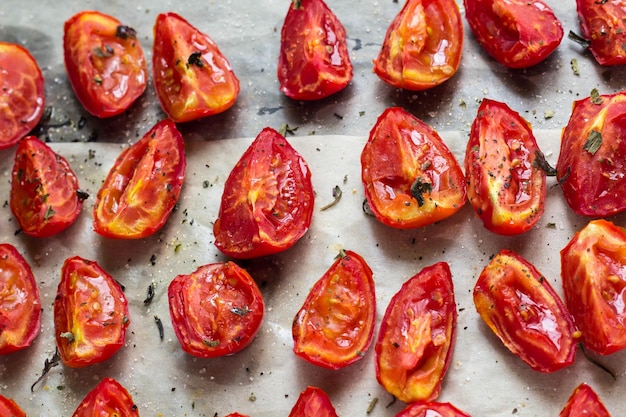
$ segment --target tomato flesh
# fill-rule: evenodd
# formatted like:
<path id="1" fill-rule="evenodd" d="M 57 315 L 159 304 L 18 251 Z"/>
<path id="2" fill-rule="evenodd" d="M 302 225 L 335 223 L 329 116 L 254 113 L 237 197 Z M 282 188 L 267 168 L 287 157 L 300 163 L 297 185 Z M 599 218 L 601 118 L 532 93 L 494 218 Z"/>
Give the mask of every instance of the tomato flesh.
<path id="1" fill-rule="evenodd" d="M 328 395 L 321 389 L 316 387 L 309 386 L 303 391 L 302 391 L 297 401 L 290 412 L 288 417 L 308 417 L 312 416 L 319 417 L 338 417 L 334 407 Z"/>
<path id="2" fill-rule="evenodd" d="M 100 381 L 98 385 L 88 393 L 79 405 L 71 417 L 119 416 L 128 417 L 139 417 L 138 408 L 134 403 L 133 399 L 129 392 L 117 381 L 111 378 L 106 377 Z"/>
<path id="3" fill-rule="evenodd" d="M 5 417 L 26 417 L 26 413 L 21 409 L 17 403 L 13 400 L 0 395 L 0 416 Z"/>
<path id="4" fill-rule="evenodd" d="M 612 0 L 608 1 L 588 0 L 577 0 L 577 11 L 579 18 L 583 37 L 589 41 L 589 49 L 598 63 L 601 65 L 610 66 L 626 64 L 626 21 L 624 17 L 626 16 L 626 0 Z"/>
<path id="5" fill-rule="evenodd" d="M 585 383 L 581 383 L 572 393 L 562 411 L 560 412 L 559 417 L 587 417 L 591 416 L 596 417 L 610 417 L 609 413 L 594 390 L 590 386 Z"/>
<path id="6" fill-rule="evenodd" d="M 445 403 L 430 401 L 417 401 L 408 405 L 405 409 L 398 413 L 395 417 L 470 417 L 469 415 L 449 403 Z"/>

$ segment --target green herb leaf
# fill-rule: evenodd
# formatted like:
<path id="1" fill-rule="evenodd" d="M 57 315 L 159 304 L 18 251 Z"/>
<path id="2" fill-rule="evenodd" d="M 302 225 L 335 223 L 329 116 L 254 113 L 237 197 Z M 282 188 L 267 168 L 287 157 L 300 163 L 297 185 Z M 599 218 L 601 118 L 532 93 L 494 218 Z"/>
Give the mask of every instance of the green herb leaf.
<path id="1" fill-rule="evenodd" d="M 541 151 L 537 150 L 535 152 L 535 158 L 533 161 L 533 166 L 538 168 L 544 171 L 547 176 L 557 176 L 557 170 L 549 164 L 545 158 L 544 154 Z"/>
<path id="2" fill-rule="evenodd" d="M 578 76 L 580 75 L 579 70 L 578 62 L 577 59 L 573 58 L 570 62 L 571 68 L 573 72 L 574 75 Z"/>
<path id="3" fill-rule="evenodd" d="M 59 336 L 63 338 L 67 339 L 68 343 L 70 343 L 74 342 L 75 339 L 73 333 L 68 331 L 69 332 L 61 332 Z"/>
<path id="4" fill-rule="evenodd" d="M 201 58 L 202 56 L 201 52 L 196 51 L 191 54 L 188 58 L 187 63 L 189 65 L 194 65 L 199 68 L 201 69 L 204 67 L 204 63 Z"/>
<path id="5" fill-rule="evenodd" d="M 425 203 L 424 193 L 432 193 L 432 184 L 423 181 L 422 177 L 418 177 L 411 186 L 410 190 L 411 194 L 417 201 L 419 207 L 423 206 Z"/>
<path id="6" fill-rule="evenodd" d="M 56 213 L 52 207 L 50 206 L 49 205 L 44 215 L 44 220 L 46 220 L 46 221 L 53 217 Z"/>
<path id="7" fill-rule="evenodd" d="M 286 136 L 288 134 L 292 134 L 293 136 L 298 129 L 298 127 L 291 127 L 286 123 L 285 123 L 279 128 L 279 132 L 282 136 Z"/>
<path id="8" fill-rule="evenodd" d="M 573 41 L 585 48 L 589 48 L 590 42 L 590 41 L 570 30 L 568 34 L 568 38 Z"/>
<path id="9" fill-rule="evenodd" d="M 596 130 L 592 130 L 589 134 L 588 138 L 583 147 L 583 149 L 593 155 L 598 151 L 602 144 L 602 136 L 600 132 Z"/>
<path id="10" fill-rule="evenodd" d="M 212 347 L 216 347 L 219 346 L 220 343 L 219 340 L 212 340 L 204 339 L 203 342 L 206 346 Z"/>
<path id="11" fill-rule="evenodd" d="M 602 104 L 603 100 L 598 91 L 595 87 L 591 92 L 590 95 L 590 99 L 592 103 L 598 105 Z"/>

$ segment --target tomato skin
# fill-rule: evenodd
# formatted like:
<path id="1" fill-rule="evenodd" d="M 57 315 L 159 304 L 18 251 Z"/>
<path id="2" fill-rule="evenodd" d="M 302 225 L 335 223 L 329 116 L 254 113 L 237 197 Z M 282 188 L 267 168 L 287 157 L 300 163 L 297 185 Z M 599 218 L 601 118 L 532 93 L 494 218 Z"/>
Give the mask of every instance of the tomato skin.
<path id="1" fill-rule="evenodd" d="M 171 120 L 165 119 L 158 123 L 138 141 L 131 146 L 123 150 L 114 163 L 98 193 L 93 210 L 93 229 L 99 234 L 106 237 L 124 239 L 138 239 L 152 235 L 164 225 L 178 200 L 185 177 L 186 159 L 182 135 Z"/>
<path id="2" fill-rule="evenodd" d="M 562 411 L 560 412 L 559 417 L 611 417 L 608 411 L 598 396 L 592 388 L 585 383 L 582 383 L 575 388 Z"/>
<path id="3" fill-rule="evenodd" d="M 402 108 L 394 107 L 384 111 L 372 130 L 361 154 L 362 178 L 368 203 L 372 211 L 380 222 L 389 226 L 402 229 L 421 227 L 445 219 L 460 210 L 466 202 L 466 191 L 465 178 L 459 164 L 452 153 L 435 130 Z M 417 194 L 413 190 L 416 185 L 422 185 Z"/>
<path id="4" fill-rule="evenodd" d="M 565 33 L 560 22 L 550 7 L 543 0 L 464 0 L 467 21 L 481 47 L 498 62 L 509 68 L 526 68 L 537 64 L 545 59 L 557 49 Z"/>
<path id="5" fill-rule="evenodd" d="M 249 417 L 246 415 L 244 415 L 237 412 L 229 414 L 225 417 Z"/>
<path id="6" fill-rule="evenodd" d="M 75 256 L 67 259 L 64 263 L 54 303 L 54 322 L 56 343 L 63 363 L 68 366 L 78 368 L 105 361 L 111 357 L 124 345 L 126 330 L 130 322 L 128 303 L 118 283 L 95 262 Z"/>
<path id="7" fill-rule="evenodd" d="M 5 417 L 26 417 L 26 413 L 21 409 L 17 403 L 13 400 L 0 395 L 0 416 Z"/>
<path id="8" fill-rule="evenodd" d="M 0 89 L 3 93 L 0 97 L 0 149 L 9 148 L 15 144 L 36 126 L 43 114 L 45 106 L 45 100 L 44 79 L 40 69 L 35 59 L 28 50 L 17 44 L 0 42 Z"/>
<path id="9" fill-rule="evenodd" d="M 470 415 L 458 409 L 449 403 L 422 401 L 417 401 L 410 404 L 403 410 L 398 413 L 395 417 L 470 417 Z"/>
<path id="10" fill-rule="evenodd" d="M 174 331 L 184 351 L 196 357 L 209 358 L 235 354 L 248 346 L 254 339 L 260 328 L 264 313 L 264 303 L 262 295 L 254 280 L 245 270 L 232 262 L 203 265 L 190 275 L 179 275 L 173 279 L 168 288 L 169 308 Z"/>
<path id="11" fill-rule="evenodd" d="M 131 395 L 119 382 L 109 377 L 105 377 L 100 381 L 98 385 L 87 394 L 76 409 L 72 417 L 97 417 L 102 416 L 139 417 L 138 408 L 135 404 Z"/>
<path id="12" fill-rule="evenodd" d="M 439 394 L 443 378 L 449 366 L 454 344 L 457 316 L 451 272 L 447 263 L 440 262 L 423 269 L 403 284 L 401 288 L 392 298 L 383 316 L 375 348 L 375 360 L 377 380 L 388 392 L 400 400 L 409 403 L 416 401 L 433 401 Z"/>
<path id="13" fill-rule="evenodd" d="M 626 210 L 626 165 L 622 162 L 626 156 L 626 91 L 609 95 L 601 95 L 596 100 L 590 97 L 574 102 L 571 116 L 567 126 L 563 129 L 559 156 L 556 167 L 558 180 L 568 204 L 577 214 L 595 217 L 607 217 Z M 594 137 L 600 141 L 599 149 L 587 148 L 593 141 Z"/>
<path id="14" fill-rule="evenodd" d="M 454 0 L 408 0 L 394 19 L 388 29 L 378 56 L 374 62 L 374 72 L 384 81 L 394 87 L 417 91 L 434 87 L 449 79 L 457 72 L 462 57 L 464 35 L 463 24 L 458 6 Z"/>
<path id="15" fill-rule="evenodd" d="M 541 152 L 536 142 L 529 123 L 505 104 L 484 98 L 472 126 L 465 156 L 465 169 L 468 198 L 472 206 L 488 230 L 501 235 L 514 235 L 522 233 L 532 228 L 543 214 L 546 195 L 546 175 L 537 162 Z"/>
<path id="16" fill-rule="evenodd" d="M 542 372 L 554 372 L 572 364 L 574 360 L 576 343 L 574 336 L 576 330 L 573 319 L 558 295 L 549 283 L 533 265 L 516 253 L 508 250 L 501 250 L 482 271 L 474 287 L 473 296 L 475 307 L 482 319 L 507 348 L 533 369 Z"/>
<path id="17" fill-rule="evenodd" d="M 121 114 L 131 106 L 145 91 L 147 80 L 147 66 L 142 48 L 134 30 L 124 25 L 114 17 L 95 11 L 81 11 L 65 22 L 63 43 L 65 64 L 69 81 L 79 101 L 90 114 L 100 118 L 107 118 Z"/>
<path id="18" fill-rule="evenodd" d="M 221 52 L 215 42 L 206 34 L 201 32 L 182 17 L 173 12 L 158 14 L 154 27 L 153 62 L 153 72 L 154 84 L 161 107 L 174 122 L 185 122 L 224 112 L 234 104 L 240 90 L 239 82 L 226 58 Z"/>
<path id="19" fill-rule="evenodd" d="M 582 342 L 585 348 L 602 355 L 607 355 L 618 351 L 626 347 L 626 313 L 621 306 L 626 290 L 626 230 L 606 220 L 593 220 L 581 230 L 576 233 L 566 247 L 561 250 L 561 271 L 565 302 L 577 326 L 582 333 Z"/>
<path id="20" fill-rule="evenodd" d="M 602 1 L 594 0 L 577 0 L 577 12 L 579 17 L 581 30 L 584 38 L 590 42 L 589 49 L 598 63 L 605 66 L 621 65 L 626 64 L 626 51 L 624 47 L 626 43 L 626 23 L 623 18 L 626 13 L 626 0 L 620 0 Z"/>
<path id="21" fill-rule="evenodd" d="M 310 171 L 305 161 L 280 133 L 270 128 L 266 128 L 261 131 L 236 164 L 225 183 L 218 216 L 214 224 L 215 245 L 223 253 L 234 258 L 241 259 L 253 258 L 278 253 L 291 247 L 306 233 L 310 226 L 314 207 L 314 196 Z"/>
<path id="22" fill-rule="evenodd" d="M 376 316 L 375 286 L 372 271 L 361 256 L 351 251 L 345 251 L 340 254 L 333 264 L 313 286 L 303 305 L 294 318 L 292 329 L 295 354 L 315 365 L 335 370 L 351 364 L 362 358 L 372 342 Z"/>
<path id="23" fill-rule="evenodd" d="M 287 96 L 296 100 L 315 100 L 325 98 L 345 88 L 353 77 L 353 70 L 346 41 L 346 33 L 345 29 L 337 17 L 322 0 L 300 0 L 298 9 L 294 6 L 297 1 L 291 1 L 281 32 L 281 44 L 277 72 L 281 91 Z"/>
<path id="24" fill-rule="evenodd" d="M 338 417 L 335 409 L 328 395 L 321 389 L 316 387 L 309 386 L 303 391 L 302 391 L 297 401 L 294 405 L 288 417 L 308 417 L 312 416 L 319 417 Z"/>

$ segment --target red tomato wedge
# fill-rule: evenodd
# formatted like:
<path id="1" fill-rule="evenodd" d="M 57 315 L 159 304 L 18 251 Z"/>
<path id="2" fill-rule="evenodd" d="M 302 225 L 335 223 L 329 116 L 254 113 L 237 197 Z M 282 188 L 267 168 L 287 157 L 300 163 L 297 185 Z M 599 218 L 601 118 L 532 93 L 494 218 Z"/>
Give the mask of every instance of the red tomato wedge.
<path id="1" fill-rule="evenodd" d="M 226 58 L 212 39 L 175 13 L 163 13 L 158 15 L 154 26 L 153 65 L 153 75 L 155 87 L 160 104 L 167 115 L 175 122 L 185 122 L 224 112 L 235 103 L 240 89 L 239 82 Z"/>
<path id="2" fill-rule="evenodd" d="M 605 220 L 594 220 L 577 233 L 561 252 L 561 272 L 565 299 L 567 307 L 573 316 L 578 329 L 582 332 L 582 343 L 585 348 L 602 355 L 607 355 L 626 348 L 626 311 L 623 307 L 626 294 L 626 230 Z"/>
<path id="3" fill-rule="evenodd" d="M 183 350 L 197 357 L 208 358 L 234 354 L 242 350 L 252 342 L 260 327 L 264 313 L 264 302 L 261 293 L 252 277 L 243 269 L 231 262 L 204 265 L 190 275 L 179 275 L 169 284 L 168 293 L 170 314 L 174 330 Z"/>
<path id="4" fill-rule="evenodd" d="M 128 109 L 145 91 L 147 80 L 147 66 L 143 51 L 135 30 L 123 24 L 114 17 L 95 11 L 81 11 L 65 22 L 63 43 L 65 64 L 69 81 L 79 101 L 90 114 L 100 118 L 116 116 Z"/>
<path id="5" fill-rule="evenodd" d="M 17 249 L 8 243 L 0 244 L 0 355 L 7 354 L 29 347 L 40 331 L 41 306 L 38 288 L 30 266 Z"/>
<path id="6" fill-rule="evenodd" d="M 131 395 L 119 382 L 111 378 L 106 377 L 100 381 L 98 385 L 87 394 L 75 411 L 72 417 L 97 417 L 101 416 L 126 417 L 139 417 L 138 408 L 135 404 Z"/>
<path id="7" fill-rule="evenodd" d="M 513 235 L 523 233 L 535 225 L 543 213 L 546 195 L 546 175 L 539 162 L 544 158 L 537 144 L 529 123 L 503 103 L 483 98 L 472 126 L 465 157 L 465 173 L 467 181 L 467 192 L 469 201 L 487 229 L 500 235 Z"/>
<path id="8" fill-rule="evenodd" d="M 281 91 L 287 96 L 296 100 L 315 100 L 327 97 L 345 88 L 353 77 L 353 69 L 347 46 L 345 29 L 337 17 L 322 0 L 292 0 L 281 31 L 281 42 L 277 73 Z"/>
<path id="9" fill-rule="evenodd" d="M 589 49 L 599 64 L 609 66 L 626 64 L 626 0 L 577 0 L 577 11 L 583 36 L 589 43 Z"/>
<path id="10" fill-rule="evenodd" d="M 217 220 L 214 224 L 215 245 L 220 251 L 229 256 L 241 259 L 258 257 L 278 253 L 291 247 L 306 233 L 310 226 L 314 207 L 314 195 L 309 168 L 305 161 L 280 133 L 270 128 L 265 128 L 259 134 L 237 162 L 226 181 Z"/>
<path id="11" fill-rule="evenodd" d="M 395 417 L 470 417 L 469 415 L 449 403 L 421 401 L 417 401 L 408 405 L 405 409 L 398 413 Z"/>
<path id="12" fill-rule="evenodd" d="M 94 261 L 87 260 L 77 257 L 68 258 L 64 263 L 54 303 L 54 327 L 56 340 L 63 363 L 74 368 L 78 368 L 105 361 L 111 357 L 124 345 L 126 330 L 130 322 L 127 300 L 118 283 Z"/>
<path id="13" fill-rule="evenodd" d="M 26 417 L 26 413 L 21 409 L 17 403 L 13 400 L 0 395 L 0 417 Z"/>
<path id="14" fill-rule="evenodd" d="M 423 269 L 403 284 L 401 288 L 392 298 L 385 312 L 380 328 L 375 348 L 376 375 L 379 382 L 388 392 L 400 400 L 409 403 L 417 401 L 433 401 L 439 394 L 442 382 L 449 365 L 453 350 L 457 316 L 451 272 L 447 263 L 440 262 Z"/>
<path id="15" fill-rule="evenodd" d="M 235 412 L 235 413 L 228 414 L 226 417 L 247 417 L 249 416 L 245 415 Z"/>
<path id="16" fill-rule="evenodd" d="M 581 383 L 578 387 L 575 388 L 562 411 L 560 412 L 559 417 L 611 417 L 608 411 L 598 396 L 592 388 L 585 383 Z"/>
<path id="17" fill-rule="evenodd" d="M 338 417 L 334 407 L 328 395 L 320 388 L 308 386 L 300 395 L 296 403 L 293 407 L 288 417 Z"/>
<path id="18" fill-rule="evenodd" d="M 33 136 L 29 136 L 21 140 L 16 151 L 12 175 L 10 198 L 10 204 L 11 210 L 18 222 L 22 231 L 28 235 L 36 237 L 47 237 L 57 234 L 72 225 L 82 210 L 83 200 L 88 197 L 85 193 L 79 190 L 78 179 L 67 160 L 53 151 L 48 145 Z"/>
<path id="19" fill-rule="evenodd" d="M 526 68 L 537 64 L 545 59 L 556 50 L 562 40 L 564 33 L 561 23 L 549 6 L 543 0 L 464 0 L 467 21 L 481 47 L 498 62 L 507 67 L 514 68 Z"/>
<path id="20" fill-rule="evenodd" d="M 572 318 L 562 301 L 549 283 L 533 265 L 516 253 L 508 250 L 501 250 L 482 271 L 474 287 L 473 296 L 476 309 L 483 320 L 508 349 L 535 370 L 543 372 L 554 372 L 572 364 L 574 360 L 576 344 L 574 336 L 576 330 Z"/>
<path id="21" fill-rule="evenodd" d="M 626 91 L 609 95 L 595 95 L 574 102 L 573 109 L 569 122 L 562 132 L 561 146 L 556 168 L 558 180 L 568 204 L 577 214 L 596 217 L 604 217 L 616 214 L 626 210 L 626 165 L 623 161 L 626 157 Z"/>
<path id="22" fill-rule="evenodd" d="M 400 107 L 386 109 L 380 117 L 372 130 L 361 154 L 362 176 L 367 201 L 376 218 L 383 223 L 392 227 L 404 229 L 421 227 L 445 219 L 460 210 L 466 202 L 466 193 L 465 178 L 460 166 L 452 153 L 435 130 Z"/>
<path id="23" fill-rule="evenodd" d="M 372 341 L 376 318 L 376 307 L 375 288 L 372 271 L 361 256 L 351 251 L 346 251 L 341 253 L 333 264 L 313 286 L 303 305 L 296 315 L 293 322 L 292 331 L 294 342 L 294 352 L 300 357 L 315 365 L 335 370 L 352 364 L 364 356 Z"/>
<path id="24" fill-rule="evenodd" d="M 407 0 L 402 9 L 389 26 L 379 54 L 374 63 L 374 72 L 385 82 L 395 87 L 410 90 L 423 90 L 437 86 L 450 78 L 457 72 L 462 55 L 464 34 L 463 24 L 458 6 L 454 0 Z"/>
<path id="25" fill-rule="evenodd" d="M 4 92 L 0 96 L 0 149 L 11 147 L 32 130 L 42 117 L 45 105 L 44 79 L 40 69 L 35 59 L 26 49 L 19 45 L 0 41 L 0 91 Z"/>
<path id="26" fill-rule="evenodd" d="M 120 154 L 108 174 L 97 195 L 93 211 L 94 230 L 102 236 L 124 239 L 138 239 L 152 235 L 164 225 L 178 200 L 185 177 L 186 159 L 182 135 L 171 120 L 165 119 L 157 124 L 138 141 Z"/>

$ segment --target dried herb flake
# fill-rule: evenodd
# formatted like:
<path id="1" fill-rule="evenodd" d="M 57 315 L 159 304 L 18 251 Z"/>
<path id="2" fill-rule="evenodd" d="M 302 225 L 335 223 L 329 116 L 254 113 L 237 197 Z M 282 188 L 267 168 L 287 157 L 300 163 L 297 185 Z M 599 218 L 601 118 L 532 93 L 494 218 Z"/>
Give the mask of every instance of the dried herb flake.
<path id="1" fill-rule="evenodd" d="M 204 63 L 201 58 L 202 56 L 201 52 L 196 51 L 191 54 L 188 58 L 187 63 L 189 65 L 194 65 L 199 68 L 201 69 L 204 67 Z"/>
<path id="2" fill-rule="evenodd" d="M 602 144 L 602 136 L 600 132 L 596 130 L 591 130 L 585 143 L 582 149 L 593 155 L 598 151 Z"/>
<path id="3" fill-rule="evenodd" d="M 337 204 L 340 200 L 342 196 L 342 192 L 341 188 L 337 185 L 333 188 L 332 195 L 334 199 L 333 201 L 327 204 L 319 210 L 324 211 L 332 207 Z"/>
<path id="4" fill-rule="evenodd" d="M 425 199 L 423 194 L 432 192 L 432 184 L 425 182 L 422 177 L 418 177 L 411 186 L 410 190 L 411 194 L 417 201 L 420 208 L 425 204 Z"/>

